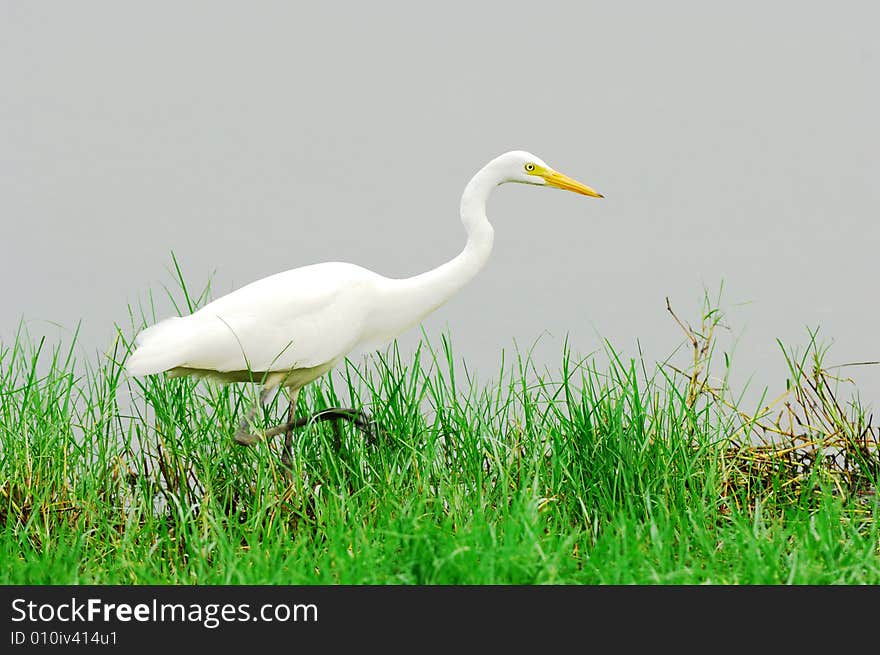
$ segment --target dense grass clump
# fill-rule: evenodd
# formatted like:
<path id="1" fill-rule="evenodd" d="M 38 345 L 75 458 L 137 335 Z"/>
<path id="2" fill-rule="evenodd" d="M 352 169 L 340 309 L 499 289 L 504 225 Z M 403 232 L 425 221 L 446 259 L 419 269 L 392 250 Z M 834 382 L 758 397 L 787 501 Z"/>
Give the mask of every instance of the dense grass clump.
<path id="1" fill-rule="evenodd" d="M 558 375 L 536 371 L 525 357 L 501 367 L 498 381 L 482 387 L 460 378 L 448 340 L 433 348 L 426 342 L 406 361 L 393 349 L 314 384 L 300 396 L 300 415 L 336 405 L 364 405 L 380 428 L 370 439 L 348 426 L 315 423 L 300 430 L 294 444 L 292 471 L 281 463 L 281 440 L 243 449 L 230 438 L 255 396 L 253 388 L 155 376 L 131 381 L 122 370 L 128 350 L 124 336 L 96 367 L 76 362 L 72 350 L 35 343 L 22 331 L 13 343 L 0 345 L 0 542 L 3 583 L 465 583 L 880 583 L 877 432 L 858 407 L 838 403 L 814 342 L 802 359 L 789 354 L 792 373 L 783 401 L 752 414 L 739 409 L 723 384 L 711 385 L 712 334 L 718 315 L 708 309 L 699 331 L 681 323 L 695 356 L 687 370 L 620 359 L 609 346 L 606 366 L 564 353 Z M 281 402 L 260 417 L 266 426 L 283 421 Z"/>

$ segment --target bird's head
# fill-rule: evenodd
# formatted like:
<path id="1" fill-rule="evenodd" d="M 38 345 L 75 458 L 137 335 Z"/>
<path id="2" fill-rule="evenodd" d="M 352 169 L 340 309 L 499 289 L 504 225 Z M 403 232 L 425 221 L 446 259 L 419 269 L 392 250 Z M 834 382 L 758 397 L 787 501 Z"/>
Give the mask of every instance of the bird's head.
<path id="1" fill-rule="evenodd" d="M 523 151 L 510 151 L 496 158 L 490 164 L 497 177 L 499 184 L 509 182 L 546 186 L 562 189 L 597 198 L 604 198 L 601 194 L 589 187 L 555 170 L 541 159 L 530 153 Z"/>

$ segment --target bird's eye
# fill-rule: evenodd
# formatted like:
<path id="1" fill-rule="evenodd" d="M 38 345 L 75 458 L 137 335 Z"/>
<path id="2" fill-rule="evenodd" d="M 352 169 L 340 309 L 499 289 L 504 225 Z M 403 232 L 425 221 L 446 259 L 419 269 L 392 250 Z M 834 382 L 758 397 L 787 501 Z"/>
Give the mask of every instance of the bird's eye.
<path id="1" fill-rule="evenodd" d="M 532 163 L 529 163 L 525 164 L 525 170 L 529 172 L 531 172 L 535 170 L 535 165 Z"/>

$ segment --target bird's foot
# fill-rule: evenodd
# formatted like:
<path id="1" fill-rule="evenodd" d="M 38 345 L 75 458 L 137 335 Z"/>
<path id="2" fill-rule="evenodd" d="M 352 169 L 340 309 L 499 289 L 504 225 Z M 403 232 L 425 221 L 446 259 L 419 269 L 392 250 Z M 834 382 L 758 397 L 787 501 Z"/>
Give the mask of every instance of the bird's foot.
<path id="1" fill-rule="evenodd" d="M 233 440 L 240 445 L 249 446 L 253 445 L 262 439 L 262 435 L 252 432 L 253 428 L 252 421 L 258 410 L 259 406 L 255 406 L 248 411 L 246 415 L 242 420 L 233 436 Z M 263 395 L 266 393 L 261 394 L 261 404 L 264 400 Z"/>
<path id="2" fill-rule="evenodd" d="M 238 445 L 251 446 L 257 443 L 265 437 L 264 433 L 255 431 L 251 422 L 256 412 L 252 409 L 241 422 L 237 430 L 232 437 Z"/>
<path id="3" fill-rule="evenodd" d="M 291 431 L 293 428 L 300 427 L 306 423 L 303 419 L 296 421 L 291 421 L 274 427 L 268 428 L 257 433 L 248 431 L 246 425 L 242 424 L 233 436 L 234 441 L 240 445 L 251 446 L 266 438 L 270 438 Z"/>
<path id="4" fill-rule="evenodd" d="M 241 429 L 239 429 L 233 436 L 235 443 L 245 446 L 251 446 L 262 440 L 263 435 L 251 433 Z"/>

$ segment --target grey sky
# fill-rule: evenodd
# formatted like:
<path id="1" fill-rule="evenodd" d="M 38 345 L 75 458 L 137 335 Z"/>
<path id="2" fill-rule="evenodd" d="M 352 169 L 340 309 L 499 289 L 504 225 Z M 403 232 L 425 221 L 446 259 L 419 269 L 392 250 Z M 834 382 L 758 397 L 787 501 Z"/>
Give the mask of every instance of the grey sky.
<path id="1" fill-rule="evenodd" d="M 21 316 L 33 335 L 59 336 L 51 321 L 70 329 L 82 318 L 85 352 L 105 347 L 130 304 L 171 282 L 169 251 L 176 251 L 191 286 L 201 286 L 214 271 L 215 295 L 273 272 L 323 260 L 349 260 L 392 276 L 412 275 L 454 257 L 465 241 L 457 213 L 460 192 L 472 173 L 502 151 L 524 148 L 608 196 L 602 202 L 556 191 L 509 185 L 498 190 L 489 207 L 497 235 L 491 263 L 465 291 L 425 323 L 432 335 L 448 327 L 459 355 L 489 378 L 503 347 L 527 346 L 544 331 L 539 363 L 556 366 L 566 332 L 576 350 L 587 354 L 607 339 L 629 355 L 666 356 L 681 338 L 665 311 L 664 296 L 670 296 L 680 316 L 695 317 L 704 285 L 714 291 L 723 279 L 728 320 L 737 335 L 738 383 L 755 371 L 755 381 L 781 390 L 783 366 L 774 339 L 805 346 L 807 326 L 820 326 L 835 363 L 878 358 L 877 252 L 880 241 L 880 88 L 877 3 L 701 2 L 630 3 L 588 2 L 421 3 L 11 2 L 0 3 L 0 218 L 4 227 L 0 244 L 0 339 L 10 339 Z M 880 399 L 880 367 L 851 370 L 869 400 Z"/>

